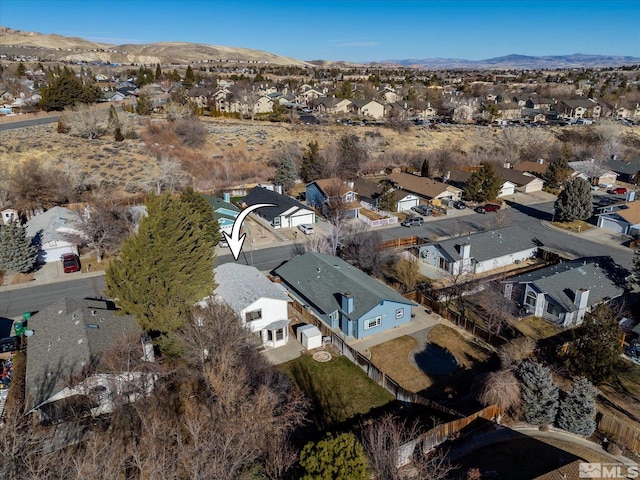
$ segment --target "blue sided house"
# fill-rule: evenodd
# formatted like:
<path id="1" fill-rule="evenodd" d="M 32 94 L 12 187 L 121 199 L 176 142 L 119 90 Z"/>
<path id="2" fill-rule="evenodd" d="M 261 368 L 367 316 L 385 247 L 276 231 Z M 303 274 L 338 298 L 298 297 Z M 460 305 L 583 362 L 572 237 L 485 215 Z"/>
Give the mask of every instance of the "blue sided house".
<path id="1" fill-rule="evenodd" d="M 340 330 L 348 337 L 359 339 L 411 322 L 412 308 L 416 304 L 380 282 L 339 258 L 314 252 L 308 252 L 295 257 L 274 271 L 280 278 L 292 296 L 308 310 L 331 328 Z"/>

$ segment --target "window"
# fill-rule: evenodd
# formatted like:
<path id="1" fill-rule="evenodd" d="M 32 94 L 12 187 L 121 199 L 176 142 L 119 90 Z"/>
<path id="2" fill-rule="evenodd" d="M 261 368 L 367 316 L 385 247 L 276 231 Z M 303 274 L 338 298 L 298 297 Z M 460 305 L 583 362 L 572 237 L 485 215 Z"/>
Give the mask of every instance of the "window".
<path id="1" fill-rule="evenodd" d="M 536 304 L 536 297 L 535 293 L 529 292 L 526 297 L 525 302 L 528 305 L 535 306 Z"/>
<path id="2" fill-rule="evenodd" d="M 261 309 L 259 310 L 247 312 L 245 314 L 245 319 L 247 322 L 261 319 L 262 318 Z"/>
<path id="3" fill-rule="evenodd" d="M 273 225 L 276 226 L 280 226 L 280 218 L 281 217 L 277 216 L 273 218 Z"/>
<path id="4" fill-rule="evenodd" d="M 275 336 L 276 341 L 280 341 L 284 340 L 284 329 L 282 328 L 277 330 L 276 329 Z"/>
<path id="5" fill-rule="evenodd" d="M 556 317 L 559 316 L 559 312 L 557 306 L 551 303 L 548 303 L 547 305 L 546 312 L 551 315 L 556 316 Z"/>
<path id="6" fill-rule="evenodd" d="M 397 309 L 395 315 L 396 319 L 399 319 L 403 317 L 404 315 L 404 309 Z"/>
<path id="7" fill-rule="evenodd" d="M 379 316 L 372 319 L 365 320 L 364 323 L 364 329 L 370 329 L 381 325 L 381 320 L 382 318 L 383 317 Z"/>

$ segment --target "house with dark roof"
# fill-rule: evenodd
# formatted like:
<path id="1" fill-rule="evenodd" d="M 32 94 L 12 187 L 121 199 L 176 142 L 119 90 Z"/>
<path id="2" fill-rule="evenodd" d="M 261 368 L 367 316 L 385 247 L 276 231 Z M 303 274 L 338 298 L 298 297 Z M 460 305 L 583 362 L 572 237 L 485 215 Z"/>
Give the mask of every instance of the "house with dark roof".
<path id="1" fill-rule="evenodd" d="M 624 291 L 605 260 L 591 258 L 564 262 L 508 279 L 503 282 L 505 286 L 504 295 L 520 303 L 528 314 L 541 317 L 561 327 L 568 327 L 578 325 L 583 321 L 585 314 L 598 304 L 620 297 Z"/>
<path id="2" fill-rule="evenodd" d="M 333 200 L 339 201 L 343 205 L 345 218 L 358 218 L 359 214 L 360 205 L 357 201 L 357 194 L 354 188 L 354 182 L 345 182 L 337 177 L 315 180 L 306 185 L 305 190 L 307 205 L 319 211 L 326 217 L 328 213 L 327 208 L 327 203 Z"/>
<path id="3" fill-rule="evenodd" d="M 289 337 L 288 327 L 289 323 L 287 306 L 290 300 L 286 289 L 280 284 L 272 282 L 253 266 L 244 265 L 236 263 L 226 263 L 216 267 L 214 270 L 217 286 L 214 299 L 225 303 L 239 316 L 244 326 L 259 337 L 260 344 L 264 347 L 278 347 L 286 344 Z"/>
<path id="4" fill-rule="evenodd" d="M 619 160 L 615 155 L 607 161 L 607 167 L 617 174 L 619 180 L 630 183 L 634 183 L 634 176 L 640 172 L 640 156 L 636 156 L 632 157 L 627 160 Z"/>
<path id="5" fill-rule="evenodd" d="M 153 387 L 153 378 L 139 371 L 114 372 L 106 370 L 101 363 L 102 356 L 128 337 L 142 339 L 143 335 L 133 316 L 119 314 L 112 302 L 103 300 L 89 299 L 80 300 L 64 298 L 33 315 L 28 321 L 28 333 L 25 396 L 25 409 L 27 414 L 37 413 L 41 420 L 52 420 L 65 416 L 67 409 L 72 406 L 94 416 L 111 412 L 117 402 L 128 403 L 149 393 Z M 150 362 L 154 361 L 153 348 L 150 342 L 136 342 L 141 351 L 136 356 Z"/>
<path id="6" fill-rule="evenodd" d="M 319 112 L 329 114 L 348 113 L 351 104 L 351 100 L 347 99 L 330 97 L 319 97 L 314 100 L 315 110 Z"/>
<path id="7" fill-rule="evenodd" d="M 364 178 L 360 178 L 354 181 L 354 189 L 357 193 L 358 198 L 361 206 L 369 210 L 376 210 L 380 209 L 379 201 L 381 196 L 384 192 L 384 186 L 381 182 L 368 180 Z M 418 206 L 419 200 L 418 196 L 409 192 L 391 187 L 390 193 L 393 206 L 392 211 L 397 212 L 406 211 L 410 211 L 412 207 Z"/>
<path id="8" fill-rule="evenodd" d="M 602 108 L 601 107 L 596 100 L 587 98 L 585 99 L 563 100 L 558 103 L 557 108 L 558 112 L 568 117 L 575 118 L 599 118 L 601 113 Z"/>
<path id="9" fill-rule="evenodd" d="M 571 178 L 580 177 L 594 185 L 613 185 L 617 179 L 617 174 L 613 171 L 596 163 L 594 159 L 589 160 L 568 162 L 568 166 L 573 170 L 571 173 Z"/>
<path id="10" fill-rule="evenodd" d="M 463 191 L 466 184 L 469 180 L 473 172 L 471 167 L 465 167 L 470 170 L 461 170 L 463 169 L 448 171 L 445 177 L 448 184 L 454 185 Z M 516 184 L 508 180 L 503 180 L 500 191 L 498 193 L 497 197 L 503 197 L 513 195 L 516 189 Z"/>
<path id="11" fill-rule="evenodd" d="M 262 203 L 275 204 L 275 207 L 265 207 L 255 210 L 254 213 L 260 217 L 266 220 L 275 228 L 287 228 L 294 227 L 305 224 L 313 224 L 316 220 L 314 211 L 298 201 L 292 198 L 261 186 L 252 188 L 247 195 L 242 200 L 242 204 L 248 206 Z"/>
<path id="12" fill-rule="evenodd" d="M 498 229 L 468 234 L 433 243 L 423 245 L 419 247 L 419 257 L 423 262 L 445 271 L 452 275 L 481 274 L 516 263 L 536 256 L 538 247 L 530 233 L 517 226 L 511 226 Z"/>
<path id="13" fill-rule="evenodd" d="M 274 271 L 280 278 L 294 299 L 330 328 L 341 331 L 348 337 L 359 339 L 411 322 L 412 307 L 416 304 L 380 282 L 339 258 L 314 252 L 308 252 L 295 257 Z"/>
<path id="14" fill-rule="evenodd" d="M 419 176 L 403 172 L 394 172 L 387 175 L 386 179 L 393 187 L 416 195 L 425 200 L 433 202 L 443 200 L 452 200 L 457 201 L 461 199 L 462 194 L 462 190 L 452 185 L 434 180 L 430 178 Z"/>
<path id="15" fill-rule="evenodd" d="M 231 235 L 232 229 L 236 218 L 241 211 L 234 205 L 230 202 L 229 194 L 226 194 L 224 199 L 210 195 L 202 195 L 213 210 L 220 227 L 220 232 L 225 232 L 229 235 Z"/>

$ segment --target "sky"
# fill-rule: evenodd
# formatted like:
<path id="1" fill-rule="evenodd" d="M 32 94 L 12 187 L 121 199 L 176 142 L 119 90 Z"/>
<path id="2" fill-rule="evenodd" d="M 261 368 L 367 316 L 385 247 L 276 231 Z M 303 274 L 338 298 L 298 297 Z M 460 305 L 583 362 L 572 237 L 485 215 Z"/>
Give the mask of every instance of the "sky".
<path id="1" fill-rule="evenodd" d="M 364 62 L 397 59 L 446 58 L 479 60 L 511 54 L 539 56 L 581 53 L 640 57 L 640 0 L 456 0 L 188 0 L 1 0 L 0 5 L 0 25 L 15 29 L 80 37 L 97 42 L 112 44 L 180 41 L 256 49 L 304 60 L 324 60 Z"/>

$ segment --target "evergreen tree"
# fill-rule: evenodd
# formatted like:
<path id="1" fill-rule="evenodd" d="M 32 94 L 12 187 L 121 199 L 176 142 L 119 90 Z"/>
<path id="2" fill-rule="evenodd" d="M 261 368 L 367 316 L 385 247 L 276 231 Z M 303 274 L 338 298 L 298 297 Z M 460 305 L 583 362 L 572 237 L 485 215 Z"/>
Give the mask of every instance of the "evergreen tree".
<path id="1" fill-rule="evenodd" d="M 124 140 L 124 136 L 122 133 L 121 128 L 119 125 L 115 128 L 114 135 L 114 140 L 117 142 L 121 142 Z"/>
<path id="2" fill-rule="evenodd" d="M 142 92 L 139 96 L 136 102 L 136 110 L 138 114 L 143 115 L 150 115 L 153 110 L 153 105 L 151 99 L 148 94 Z"/>
<path id="3" fill-rule="evenodd" d="M 340 98 L 344 98 L 348 99 L 353 98 L 353 90 L 351 84 L 352 83 L 348 81 L 344 81 L 341 86 L 341 87 L 336 96 Z"/>
<path id="4" fill-rule="evenodd" d="M 322 440 L 316 443 L 307 443 L 300 454 L 300 464 L 304 469 L 305 473 L 301 480 L 365 480 L 369 478 L 367 462 L 363 447 L 352 433 L 343 433 L 334 438 L 330 433 Z"/>
<path id="5" fill-rule="evenodd" d="M 187 187 L 180 197 L 180 200 L 188 205 L 190 209 L 196 212 L 200 215 L 201 227 L 207 232 L 208 238 L 214 245 L 218 244 L 221 238 L 220 225 L 216 218 L 212 208 L 203 196 L 194 191 L 192 187 Z"/>
<path id="6" fill-rule="evenodd" d="M 565 393 L 559 404 L 557 423 L 558 427 L 575 434 L 588 437 L 595 431 L 596 427 L 595 417 L 596 413 L 596 401 L 597 391 L 591 382 L 584 377 L 580 377 L 575 382 L 571 391 Z"/>
<path id="7" fill-rule="evenodd" d="M 285 192 L 289 192 L 294 185 L 297 178 L 298 178 L 296 166 L 293 158 L 289 155 L 283 155 L 281 159 L 274 178 L 274 184 L 282 186 Z"/>
<path id="8" fill-rule="evenodd" d="M 365 146 L 360 142 L 360 138 L 356 135 L 352 134 L 344 134 L 338 141 L 338 156 L 340 177 L 344 180 L 352 180 L 358 176 L 361 166 L 369 160 L 369 153 Z"/>
<path id="9" fill-rule="evenodd" d="M 502 186 L 503 182 L 492 164 L 488 162 L 482 162 L 479 170 L 473 172 L 465 186 L 463 194 L 465 199 L 471 201 L 482 202 L 495 199 L 498 195 Z"/>
<path id="10" fill-rule="evenodd" d="M 24 63 L 19 63 L 16 70 L 18 77 L 21 77 L 25 75 L 26 71 L 26 67 L 25 67 Z"/>
<path id="11" fill-rule="evenodd" d="M 318 143 L 314 141 L 309 143 L 303 154 L 300 170 L 300 177 L 306 184 L 322 178 L 322 167 L 320 163 L 319 147 Z"/>
<path id="12" fill-rule="evenodd" d="M 389 211 L 396 211 L 396 205 L 394 191 L 387 183 L 385 183 L 378 198 L 378 208 L 382 210 Z"/>
<path id="13" fill-rule="evenodd" d="M 5 225 L 0 227 L 0 270 L 18 273 L 26 273 L 32 270 L 37 260 L 38 252 L 37 246 L 33 244 L 33 239 L 27 237 L 25 228 L 17 221 L 13 221 Z"/>
<path id="14" fill-rule="evenodd" d="M 546 171 L 542 176 L 542 178 L 549 189 L 554 190 L 560 189 L 564 184 L 569 174 L 570 170 L 567 159 L 563 155 L 551 161 Z"/>
<path id="15" fill-rule="evenodd" d="M 207 232 L 201 215 L 193 209 L 190 202 L 174 198 L 168 193 L 161 196 L 153 196 L 146 201 L 147 215 L 141 221 L 137 232 L 124 242 L 120 258 L 112 262 L 108 267 L 105 280 L 107 291 L 110 297 L 114 298 L 124 313 L 135 315 L 141 328 L 151 333 L 155 337 L 161 337 L 160 344 L 173 332 L 181 326 L 186 312 L 197 302 L 210 295 L 215 286 L 213 277 L 214 259 L 214 243 Z"/>
<path id="16" fill-rule="evenodd" d="M 527 422 L 534 425 L 547 425 L 552 424 L 556 416 L 558 405 L 558 387 L 553 384 L 551 373 L 548 367 L 532 361 L 524 361 L 520 366 L 517 371 L 521 384 L 522 408 L 524 417 Z"/>
<path id="17" fill-rule="evenodd" d="M 574 178 L 567 181 L 564 189 L 559 195 L 554 205 L 555 211 L 555 219 L 562 222 L 570 222 L 576 220 L 586 220 L 591 217 L 593 213 L 592 196 L 590 184 L 585 180 L 581 178 Z"/>
<path id="18" fill-rule="evenodd" d="M 162 78 L 162 73 L 161 69 L 160 64 L 157 64 L 156 66 L 155 77 L 156 82 Z"/>
<path id="19" fill-rule="evenodd" d="M 570 372 L 587 378 L 596 385 L 612 379 L 617 371 L 623 366 L 620 357 L 622 350 L 622 332 L 610 307 L 605 304 L 601 304 L 591 311 L 587 313 L 581 326 L 573 331 L 573 341 L 567 352 L 566 361 Z"/>
<path id="20" fill-rule="evenodd" d="M 421 171 L 421 177 L 430 178 L 430 162 L 426 159 L 425 159 L 422 164 Z"/>
<path id="21" fill-rule="evenodd" d="M 41 98 L 40 103 L 41 108 L 47 111 L 61 111 L 66 107 L 74 105 L 76 103 L 84 103 L 88 104 L 96 102 L 103 97 L 101 90 L 94 84 L 90 84 L 84 85 L 81 79 L 75 76 L 75 72 L 67 67 L 62 70 L 58 69 L 48 77 L 48 85 L 40 89 Z"/>
<path id="22" fill-rule="evenodd" d="M 114 134 L 116 129 L 120 127 L 120 122 L 114 105 L 111 105 L 109 109 L 108 124 L 108 129 L 114 131 Z"/>
<path id="23" fill-rule="evenodd" d="M 193 70 L 191 66 L 189 65 L 186 70 L 185 77 L 183 81 L 183 84 L 185 88 L 191 88 L 195 83 L 195 78 Z"/>

